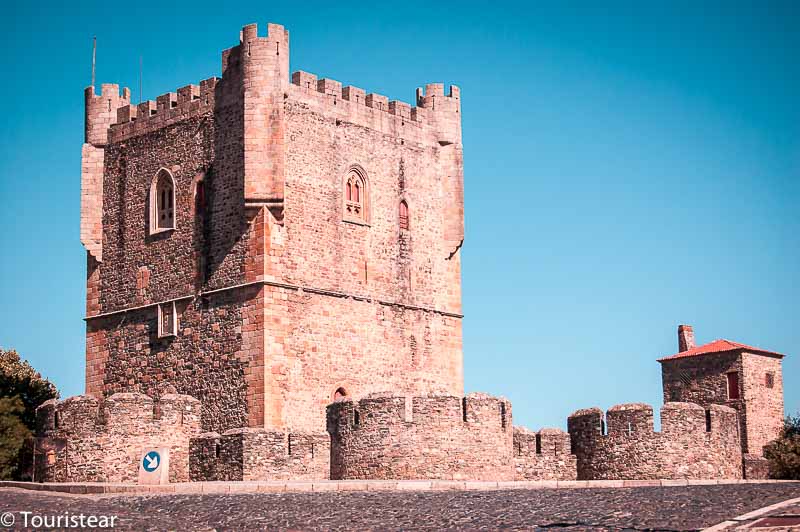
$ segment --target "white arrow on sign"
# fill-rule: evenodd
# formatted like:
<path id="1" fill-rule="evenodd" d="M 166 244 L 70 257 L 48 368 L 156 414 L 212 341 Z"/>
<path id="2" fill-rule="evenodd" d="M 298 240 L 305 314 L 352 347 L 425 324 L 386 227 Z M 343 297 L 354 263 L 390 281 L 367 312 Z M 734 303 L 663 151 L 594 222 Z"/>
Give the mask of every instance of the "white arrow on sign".
<path id="1" fill-rule="evenodd" d="M 153 470 L 157 468 L 159 463 L 158 459 L 158 455 L 157 455 L 152 456 L 148 455 L 144 458 L 147 460 L 147 468 Z"/>

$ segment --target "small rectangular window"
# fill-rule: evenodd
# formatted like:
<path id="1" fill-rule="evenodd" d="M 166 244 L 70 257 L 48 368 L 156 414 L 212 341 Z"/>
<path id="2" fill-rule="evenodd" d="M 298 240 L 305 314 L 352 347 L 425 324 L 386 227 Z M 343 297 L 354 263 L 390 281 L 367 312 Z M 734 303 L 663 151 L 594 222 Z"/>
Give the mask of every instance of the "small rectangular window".
<path id="1" fill-rule="evenodd" d="M 774 373 L 770 372 L 765 373 L 765 386 L 768 388 L 773 388 L 774 386 Z"/>
<path id="2" fill-rule="evenodd" d="M 177 314 L 174 300 L 173 302 L 163 303 L 158 306 L 158 335 L 160 338 L 174 336 L 177 334 Z"/>
<path id="3" fill-rule="evenodd" d="M 727 391 L 729 400 L 737 400 L 740 398 L 739 389 L 739 376 L 738 372 L 732 372 L 727 374 Z"/>

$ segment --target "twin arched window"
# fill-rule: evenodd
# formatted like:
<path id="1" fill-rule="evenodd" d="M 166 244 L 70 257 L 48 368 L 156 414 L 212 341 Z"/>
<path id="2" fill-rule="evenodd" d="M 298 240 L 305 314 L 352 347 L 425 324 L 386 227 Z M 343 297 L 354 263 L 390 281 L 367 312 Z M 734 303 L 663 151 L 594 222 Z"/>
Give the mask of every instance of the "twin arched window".
<path id="1" fill-rule="evenodd" d="M 364 223 L 368 223 L 368 194 L 366 174 L 361 168 L 353 167 L 348 172 L 345 179 L 344 196 L 344 219 L 351 222 Z"/>
<path id="2" fill-rule="evenodd" d="M 173 229 L 175 228 L 175 183 L 172 174 L 167 170 L 162 168 L 155 176 L 151 185 L 149 202 L 150 210 L 150 225 L 149 223 L 150 234 Z"/>
<path id="3" fill-rule="evenodd" d="M 369 197 L 368 182 L 365 173 L 361 167 L 353 165 L 345 176 L 343 196 L 344 196 L 343 217 L 345 221 L 365 224 L 369 222 Z M 404 199 L 400 201 L 398 209 L 398 222 L 400 230 L 408 230 L 410 225 L 409 207 L 407 201 Z"/>

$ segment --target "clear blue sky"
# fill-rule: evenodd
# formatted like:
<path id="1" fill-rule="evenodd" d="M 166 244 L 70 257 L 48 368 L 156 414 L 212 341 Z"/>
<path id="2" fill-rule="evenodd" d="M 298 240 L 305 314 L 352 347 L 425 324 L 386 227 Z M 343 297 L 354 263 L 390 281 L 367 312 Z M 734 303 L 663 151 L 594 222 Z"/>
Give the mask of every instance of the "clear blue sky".
<path id="1" fill-rule="evenodd" d="M 693 323 L 700 343 L 723 337 L 787 353 L 784 365 L 787 413 L 800 411 L 800 61 L 800 5 L 796 2 L 672 2 L 508 4 L 502 7 L 448 2 L 350 4 L 338 2 L 197 2 L 81 2 L 7 6 L 4 11 L 0 135 L 0 346 L 16 348 L 69 396 L 83 391 L 85 255 L 79 241 L 79 199 L 84 87 L 90 83 L 91 37 L 98 35 L 98 82 L 120 82 L 136 91 L 139 54 L 144 56 L 144 95 L 147 99 L 220 73 L 220 51 L 237 43 L 240 26 L 250 22 L 283 24 L 291 31 L 291 66 L 413 103 L 415 87 L 437 80 L 462 86 L 467 235 L 463 255 L 465 389 L 505 395 L 513 401 L 515 422 L 533 427 L 562 426 L 573 409 L 637 401 L 661 403 L 659 357 L 676 352 L 676 325 Z"/>

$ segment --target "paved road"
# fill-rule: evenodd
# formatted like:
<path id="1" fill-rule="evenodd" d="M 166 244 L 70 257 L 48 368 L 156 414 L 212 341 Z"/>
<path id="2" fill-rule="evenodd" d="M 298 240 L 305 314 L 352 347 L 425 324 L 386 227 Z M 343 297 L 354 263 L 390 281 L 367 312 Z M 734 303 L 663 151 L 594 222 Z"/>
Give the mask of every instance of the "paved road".
<path id="1" fill-rule="evenodd" d="M 475 529 L 546 530 L 697 530 L 770 504 L 800 496 L 800 483 L 787 484 L 765 484 L 589 489 L 412 492 L 345 492 L 238 494 L 228 495 L 68 496 L 6 488 L 0 489 L 0 512 L 14 511 L 18 526 L 22 521 L 20 510 L 48 515 L 69 514 L 118 515 L 116 530 L 257 530 L 409 530 Z"/>

